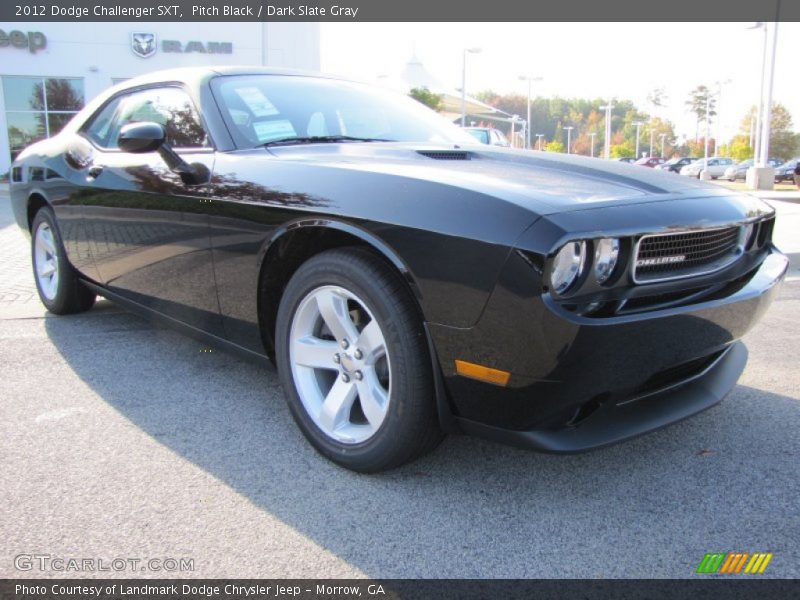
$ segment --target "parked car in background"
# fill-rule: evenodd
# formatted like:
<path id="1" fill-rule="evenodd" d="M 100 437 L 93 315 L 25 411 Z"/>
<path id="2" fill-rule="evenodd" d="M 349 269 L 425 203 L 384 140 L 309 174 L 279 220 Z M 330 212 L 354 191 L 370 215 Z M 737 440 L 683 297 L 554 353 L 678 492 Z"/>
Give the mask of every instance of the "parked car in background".
<path id="1" fill-rule="evenodd" d="M 694 415 L 720 402 L 736 384 L 748 357 L 741 339 L 766 311 L 786 273 L 789 261 L 771 242 L 775 210 L 760 199 L 716 186 L 583 157 L 479 146 L 459 127 L 407 96 L 331 77 L 272 69 L 217 66 L 156 72 L 110 88 L 87 104 L 58 134 L 25 148 L 11 165 L 10 200 L 16 222 L 31 239 L 32 271 L 40 299 L 52 314 L 89 311 L 98 295 L 262 363 L 274 362 L 296 425 L 320 453 L 344 467 L 368 473 L 396 467 L 434 449 L 446 432 L 464 432 L 548 452 L 579 452 L 626 440 Z M 109 348 L 108 377 L 145 376 L 132 365 L 117 365 Z M 713 414 L 696 427 L 694 444 L 715 427 Z M 235 368 L 214 376 L 236 377 Z M 227 422 L 233 438 L 239 425 Z"/>
<path id="2" fill-rule="evenodd" d="M 627 163 L 631 163 L 631 164 L 636 162 L 636 159 L 632 157 L 619 157 L 612 160 L 619 162 Z"/>
<path id="3" fill-rule="evenodd" d="M 655 169 L 668 171 L 676 173 L 680 172 L 681 168 L 690 164 L 696 160 L 695 158 L 687 157 L 675 157 L 667 161 L 654 167 Z"/>
<path id="4" fill-rule="evenodd" d="M 709 157 L 707 169 L 712 179 L 716 179 L 724 175 L 726 169 L 734 164 L 733 159 L 721 157 Z M 699 178 L 701 177 L 701 173 L 705 167 L 705 159 L 701 158 L 690 164 L 684 167 L 680 171 L 681 175 Z"/>
<path id="5" fill-rule="evenodd" d="M 787 181 L 790 182 L 794 182 L 794 171 L 800 158 L 794 158 L 777 167 L 775 171 L 775 182 L 778 183 Z"/>
<path id="6" fill-rule="evenodd" d="M 653 168 L 657 166 L 665 163 L 665 159 L 661 157 L 643 157 L 633 163 L 640 166 L 644 166 L 649 168 Z"/>
<path id="7" fill-rule="evenodd" d="M 722 177 L 732 182 L 740 179 L 744 180 L 746 177 L 746 173 L 749 168 L 753 166 L 755 160 L 751 159 L 746 159 L 727 168 Z M 778 159 L 772 158 L 768 160 L 768 166 L 775 168 L 779 168 L 784 162 Z"/>
<path id="8" fill-rule="evenodd" d="M 504 147 L 510 147 L 510 142 L 502 132 L 494 128 L 478 127 L 468 127 L 464 129 L 482 144 Z"/>

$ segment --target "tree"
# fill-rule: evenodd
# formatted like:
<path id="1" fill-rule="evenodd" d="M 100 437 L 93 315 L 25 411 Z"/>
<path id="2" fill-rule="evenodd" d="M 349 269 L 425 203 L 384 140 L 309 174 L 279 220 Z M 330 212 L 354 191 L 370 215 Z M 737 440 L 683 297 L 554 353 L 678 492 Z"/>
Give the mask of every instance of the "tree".
<path id="1" fill-rule="evenodd" d="M 665 106 L 668 99 L 668 96 L 663 87 L 653 89 L 647 96 L 647 102 L 653 106 L 655 110 Z"/>
<path id="2" fill-rule="evenodd" d="M 793 122 L 791 114 L 782 103 L 773 103 L 770 126 L 770 156 L 784 160 L 788 160 L 800 152 L 800 134 L 793 133 Z M 750 134 L 756 119 L 757 108 L 752 106 L 741 121 L 740 132 L 736 137 L 746 139 L 748 148 L 750 152 L 746 158 L 751 158 L 754 153 L 750 147 Z"/>
<path id="3" fill-rule="evenodd" d="M 716 100 L 707 86 L 700 85 L 690 92 L 690 97 L 685 103 L 689 108 L 689 112 L 696 114 L 696 128 L 695 141 L 699 140 L 699 126 L 701 122 L 705 122 L 710 126 L 710 118 L 717 114 L 715 110 Z"/>
<path id="4" fill-rule="evenodd" d="M 438 112 L 442 109 L 443 96 L 432 92 L 425 87 L 414 88 L 409 91 L 409 96 L 432 109 Z"/>
<path id="5" fill-rule="evenodd" d="M 553 140 L 545 145 L 546 151 L 551 152 L 557 152 L 564 153 L 566 150 L 565 144 L 557 140 Z"/>

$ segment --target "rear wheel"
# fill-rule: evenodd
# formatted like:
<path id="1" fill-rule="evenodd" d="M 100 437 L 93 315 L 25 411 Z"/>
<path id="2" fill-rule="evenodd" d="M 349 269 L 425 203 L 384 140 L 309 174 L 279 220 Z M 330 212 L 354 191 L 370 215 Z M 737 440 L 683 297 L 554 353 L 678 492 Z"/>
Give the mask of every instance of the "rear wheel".
<path id="1" fill-rule="evenodd" d="M 75 270 L 68 262 L 52 209 L 44 206 L 35 215 L 32 226 L 31 245 L 32 262 L 34 278 L 40 300 L 49 311 L 58 314 L 68 314 L 86 311 L 95 303 L 96 295 L 80 281 Z"/>
<path id="2" fill-rule="evenodd" d="M 304 263 L 291 279 L 281 300 L 276 327 L 276 358 L 280 376 L 292 414 L 304 434 L 319 452 L 344 467 L 361 472 L 375 472 L 395 467 L 412 460 L 436 446 L 442 437 L 436 414 L 430 359 L 421 320 L 409 290 L 398 274 L 369 252 L 361 249 L 338 249 L 324 252 Z"/>

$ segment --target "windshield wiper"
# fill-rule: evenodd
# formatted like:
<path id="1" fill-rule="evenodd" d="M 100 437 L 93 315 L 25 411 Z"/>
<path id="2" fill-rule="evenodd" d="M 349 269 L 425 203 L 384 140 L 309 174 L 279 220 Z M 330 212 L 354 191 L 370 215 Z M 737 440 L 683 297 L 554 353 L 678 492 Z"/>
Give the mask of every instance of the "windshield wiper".
<path id="1" fill-rule="evenodd" d="M 386 142 L 391 140 L 376 138 L 368 138 L 339 135 L 330 135 L 328 136 L 305 136 L 307 137 L 298 136 L 290 137 L 269 141 L 260 145 L 264 147 L 279 145 L 308 144 L 315 143 L 363 142 Z"/>

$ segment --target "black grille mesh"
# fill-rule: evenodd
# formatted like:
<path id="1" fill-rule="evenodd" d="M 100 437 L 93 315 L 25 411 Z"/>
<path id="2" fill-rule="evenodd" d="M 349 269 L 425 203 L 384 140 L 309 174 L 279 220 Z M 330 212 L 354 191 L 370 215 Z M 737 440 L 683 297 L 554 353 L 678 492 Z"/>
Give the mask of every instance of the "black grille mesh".
<path id="1" fill-rule="evenodd" d="M 436 150 L 432 151 L 422 151 L 421 149 L 418 153 L 429 158 L 440 160 L 471 160 L 471 153 L 464 151 L 440 151 Z"/>
<path id="2" fill-rule="evenodd" d="M 738 246 L 740 230 L 739 226 L 730 228 L 644 237 L 640 242 L 635 264 L 635 274 L 637 280 L 657 279 L 679 277 L 718 268 L 735 255 Z M 669 262 L 670 258 L 683 257 L 681 261 Z"/>

